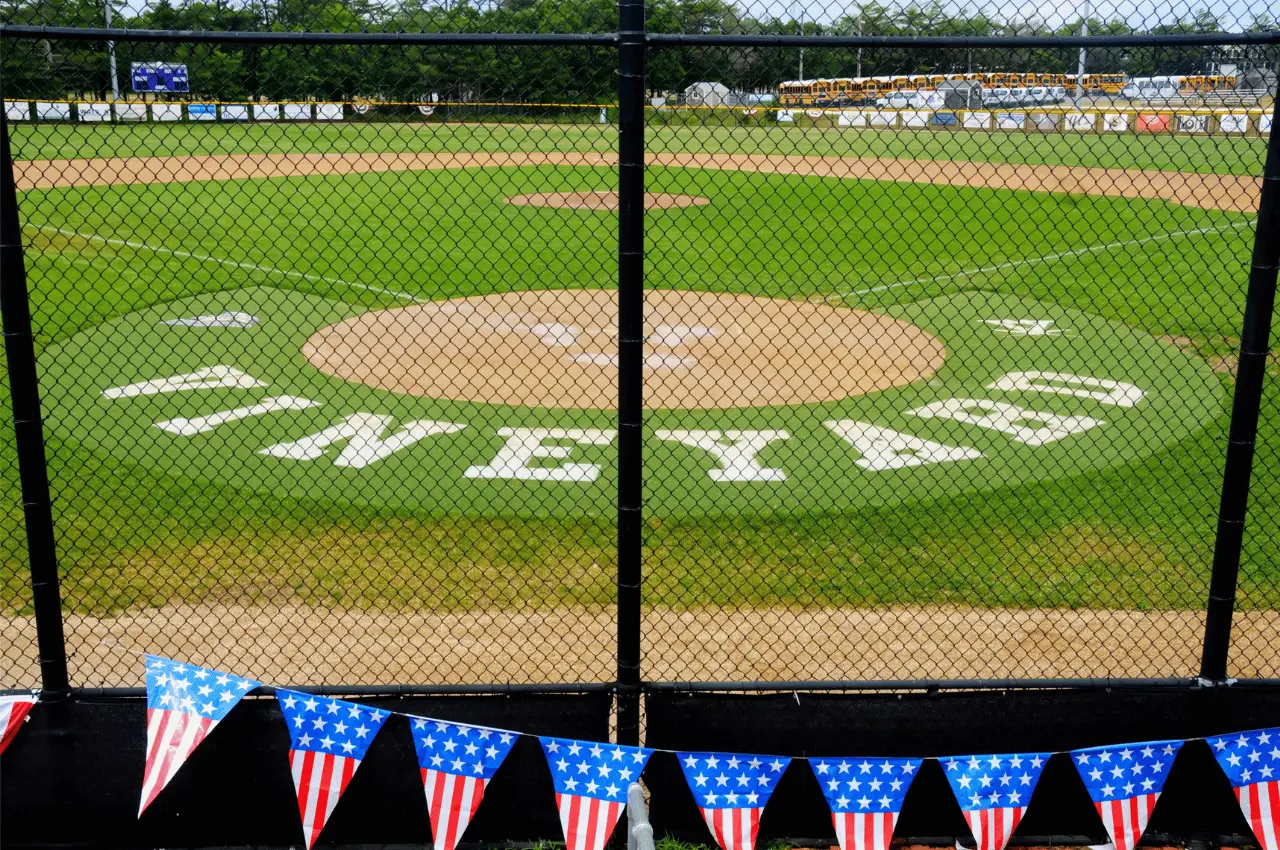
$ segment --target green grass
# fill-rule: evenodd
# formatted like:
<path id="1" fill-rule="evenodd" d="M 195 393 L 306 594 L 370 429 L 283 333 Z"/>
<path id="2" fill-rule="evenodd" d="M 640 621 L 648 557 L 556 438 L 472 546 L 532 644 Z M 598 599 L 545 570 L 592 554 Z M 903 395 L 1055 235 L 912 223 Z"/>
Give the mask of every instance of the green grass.
<path id="1" fill-rule="evenodd" d="M 46 414 L 65 597 L 75 610 L 104 612 L 177 600 L 238 603 L 291 599 L 309 604 L 450 609 L 610 603 L 614 595 L 612 494 L 605 485 L 576 516 L 492 516 L 463 504 L 452 514 L 351 504 L 334 491 L 301 496 L 207 485 L 208 477 L 171 477 L 143 458 L 125 464 L 110 445 L 90 450 L 74 433 L 97 422 L 69 419 L 71 371 L 52 372 L 54 347 L 105 322 L 181 299 L 266 287 L 330 299 L 355 312 L 404 302 L 341 285 L 89 240 L 39 227 L 108 235 L 172 249 L 443 298 L 520 286 L 608 287 L 613 279 L 614 220 L 606 214 L 506 207 L 500 197 L 520 191 L 610 187 L 611 170 L 533 168 L 27 192 L 22 198 L 32 302 L 49 398 Z M 992 299 L 1030 299 L 1098 317 L 1138 335 L 1175 337 L 1197 367 L 1231 354 L 1239 328 L 1250 236 L 1248 218 L 1155 202 L 652 168 L 650 188 L 713 196 L 711 206 L 650 215 L 648 273 L 652 285 L 802 298 L 894 286 L 840 300 L 850 306 L 911 312 L 918 303 L 976 292 Z M 927 602 L 1019 606 L 1201 608 L 1207 591 L 1230 383 L 1219 375 L 1220 399 L 1209 427 L 1172 440 L 1129 430 L 1140 446 L 1120 465 L 1085 469 L 1064 453 L 1059 474 L 939 492 L 912 489 L 905 505 L 799 508 L 785 502 L 707 516 L 667 515 L 662 479 L 654 482 L 645 530 L 646 601 L 673 604 L 883 605 Z M 440 130 L 353 125 L 338 127 L 232 127 L 220 139 L 205 128 L 22 128 L 19 156 L 96 156 L 178 151 L 422 149 L 437 142 L 475 151 L 510 144 L 526 149 L 608 149 L 611 139 L 595 127 L 543 131 L 473 128 L 444 137 Z M 1206 160 L 1222 139 L 1021 138 L 997 152 L 989 135 L 912 134 L 888 155 L 916 155 L 908 141 L 958 155 L 1119 164 L 1121 155 L 1144 167 L 1231 167 L 1228 157 Z M 866 140 L 866 155 L 893 135 L 770 131 L 663 131 L 655 143 L 771 152 L 770 141 L 817 144 L 814 137 Z M 0 518 L 0 602 L 8 611 L 27 611 L 20 513 L 11 500 Z M 1242 590 L 1244 607 L 1272 607 L 1278 599 L 1274 538 L 1250 533 Z M 1253 511 L 1264 518 L 1280 498 L 1280 479 L 1265 473 L 1254 484 Z M 1022 260 L 1207 227 L 1224 229 L 1028 263 Z M 14 449 L 0 442 L 0 487 L 17 492 Z M 1280 399 L 1272 382 L 1264 408 L 1263 435 L 1280 425 Z M 1232 140 L 1241 161 L 1261 152 L 1256 140 Z M 107 362 L 81 359 L 81 378 L 102 375 Z M 163 357 L 140 337 L 128 337 L 142 357 Z"/>
<path id="2" fill-rule="evenodd" d="M 1267 140 L 1259 137 L 1213 136 L 1051 134 L 957 131 L 889 131 L 787 126 L 730 127 L 664 123 L 664 118 L 651 116 L 646 133 L 649 152 L 769 153 L 832 156 L 886 157 L 1066 165 L 1248 175 L 1260 175 Z M 588 151 L 613 152 L 616 148 L 616 132 L 611 125 L 573 124 L 554 126 L 511 124 L 371 123 L 337 124 L 258 124 L 234 125 L 178 124 L 103 125 L 19 124 L 13 130 L 16 159 L 28 159 L 250 153 L 290 153 Z"/>

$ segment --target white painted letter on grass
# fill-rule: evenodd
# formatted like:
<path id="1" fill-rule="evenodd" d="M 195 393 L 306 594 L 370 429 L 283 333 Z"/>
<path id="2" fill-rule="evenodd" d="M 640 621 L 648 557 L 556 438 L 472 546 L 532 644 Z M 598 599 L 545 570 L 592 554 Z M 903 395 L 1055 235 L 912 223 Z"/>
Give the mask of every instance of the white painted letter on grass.
<path id="1" fill-rule="evenodd" d="M 568 441 L 580 445 L 608 446 L 616 437 L 616 431 L 599 429 L 515 428 L 500 428 L 497 434 L 507 440 L 489 465 L 469 467 L 463 474 L 467 479 L 503 479 L 533 481 L 572 482 L 592 482 L 599 476 L 599 465 L 587 463 L 563 463 L 553 466 L 531 465 L 531 461 L 544 459 L 561 460 L 569 458 L 575 449 L 572 445 L 548 444 L 551 440 Z"/>
<path id="2" fill-rule="evenodd" d="M 103 391 L 103 397 L 110 399 L 154 395 L 192 390 L 229 388 L 246 389 L 265 387 L 269 385 L 259 381 L 233 367 L 219 365 L 184 374 L 107 389 Z"/>
<path id="3" fill-rule="evenodd" d="M 394 421 L 393 417 L 366 413 L 354 413 L 341 422 L 322 431 L 291 442 L 278 444 L 260 450 L 259 454 L 279 458 L 303 461 L 314 460 L 324 456 L 328 448 L 336 444 L 346 443 L 334 461 L 335 466 L 359 469 L 370 465 L 429 436 L 454 433 L 466 428 L 463 424 L 426 420 L 411 421 L 384 439 L 381 435 L 391 427 Z"/>
<path id="4" fill-rule="evenodd" d="M 219 412 L 202 417 L 188 418 L 177 418 L 157 423 L 153 426 L 178 436 L 191 436 L 213 430 L 221 425 L 256 416 L 283 411 L 294 411 L 320 406 L 320 403 L 293 396 L 280 396 L 267 399 L 255 405 Z"/>
<path id="5" fill-rule="evenodd" d="M 755 481 L 778 482 L 786 480 L 786 473 L 781 469 L 765 467 L 759 463 L 758 454 L 773 442 L 789 438 L 789 432 L 778 430 L 747 431 L 743 430 L 714 431 L 692 430 L 658 430 L 654 433 L 658 439 L 676 441 L 688 446 L 706 451 L 715 457 L 722 468 L 707 471 L 711 480 L 719 482 L 750 482 Z"/>
<path id="6" fill-rule="evenodd" d="M 1050 413 L 1029 410 L 1016 405 L 993 401 L 957 398 L 933 403 L 908 413 L 925 418 L 943 418 L 1001 432 L 1024 444 L 1038 446 L 1105 424 L 1104 421 L 1082 416 L 1062 416 Z"/>
<path id="7" fill-rule="evenodd" d="M 1031 371 L 1009 373 L 986 388 L 995 390 L 1049 393 L 1091 399 L 1104 404 L 1122 407 L 1134 407 L 1146 394 L 1135 385 L 1112 380 L 1062 373 Z"/>
<path id="8" fill-rule="evenodd" d="M 931 464 L 973 459 L 983 457 L 979 451 L 965 447 L 952 447 L 877 426 L 852 420 L 825 421 L 826 426 L 856 449 L 863 456 L 854 463 L 864 469 L 875 471 L 913 467 Z"/>

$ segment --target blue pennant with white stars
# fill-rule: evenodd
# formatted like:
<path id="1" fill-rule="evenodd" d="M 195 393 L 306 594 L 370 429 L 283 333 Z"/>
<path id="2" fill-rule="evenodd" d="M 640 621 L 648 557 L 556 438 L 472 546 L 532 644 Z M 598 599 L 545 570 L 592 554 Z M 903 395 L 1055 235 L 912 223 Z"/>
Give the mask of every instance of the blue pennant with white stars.
<path id="1" fill-rule="evenodd" d="M 652 753 L 652 749 L 547 737 L 541 737 L 541 742 L 551 769 L 556 792 L 626 805 L 627 787 L 637 780 Z"/>
<path id="2" fill-rule="evenodd" d="M 676 755 L 699 808 L 764 808 L 790 762 L 790 758 L 726 753 L 680 752 Z"/>
<path id="3" fill-rule="evenodd" d="M 291 741 L 291 749 L 336 755 L 363 761 L 372 741 L 391 713 L 351 702 L 277 688 L 277 700 L 286 719 Z"/>
<path id="4" fill-rule="evenodd" d="M 490 779 L 510 752 L 518 736 L 514 733 L 419 717 L 411 717 L 414 742 L 421 768 L 462 776 Z"/>
<path id="5" fill-rule="evenodd" d="M 1099 803 L 1161 792 L 1171 766 L 1184 742 L 1170 740 L 1091 748 L 1071 751 L 1071 756 L 1094 802 Z"/>
<path id="6" fill-rule="evenodd" d="M 968 811 L 995 808 L 1026 808 L 1045 765 L 1052 753 L 1022 753 L 960 756 L 938 759 L 962 809 Z"/>
<path id="7" fill-rule="evenodd" d="M 900 812 L 906 794 L 923 761 L 921 758 L 836 758 L 810 759 L 811 765 L 833 813 L 871 813 Z"/>

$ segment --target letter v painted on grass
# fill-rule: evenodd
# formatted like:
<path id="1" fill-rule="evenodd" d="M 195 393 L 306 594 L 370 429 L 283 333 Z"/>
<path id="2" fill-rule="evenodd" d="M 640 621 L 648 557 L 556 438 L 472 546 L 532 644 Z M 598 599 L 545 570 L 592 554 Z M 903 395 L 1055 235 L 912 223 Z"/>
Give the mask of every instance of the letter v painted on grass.
<path id="1" fill-rule="evenodd" d="M 329 447 L 339 443 L 346 443 L 334 461 L 334 466 L 350 468 L 363 468 L 389 456 L 395 452 L 430 436 L 455 433 L 465 428 L 465 424 L 427 420 L 410 421 L 385 439 L 382 434 L 393 425 L 393 417 L 368 413 L 356 413 L 346 417 L 343 421 L 320 432 L 294 441 L 270 446 L 257 452 L 265 456 L 302 461 L 314 460 L 324 456 Z"/>

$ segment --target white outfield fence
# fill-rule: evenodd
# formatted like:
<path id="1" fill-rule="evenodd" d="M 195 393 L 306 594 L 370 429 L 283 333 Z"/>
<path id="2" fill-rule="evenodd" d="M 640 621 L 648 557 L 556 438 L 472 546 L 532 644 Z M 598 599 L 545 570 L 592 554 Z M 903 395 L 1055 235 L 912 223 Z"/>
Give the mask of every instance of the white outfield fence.
<path id="1" fill-rule="evenodd" d="M 1185 108 L 1124 105 L 1078 110 L 1055 108 L 1002 109 L 994 107 L 974 110 L 845 108 L 806 109 L 715 107 L 718 111 L 736 112 L 786 124 L 805 123 L 833 128 L 933 131 L 966 130 L 1005 132 L 1081 134 L 1270 135 L 1273 113 L 1262 108 Z M 154 122 L 340 121 L 372 115 L 376 107 L 424 106 L 424 104 L 347 102 L 94 102 L 66 100 L 5 101 L 6 116 L 10 122 L 66 122 L 97 123 Z M 429 117 L 435 106 L 483 107 L 488 106 L 609 108 L 610 104 L 461 103 L 428 104 L 422 114 Z"/>

